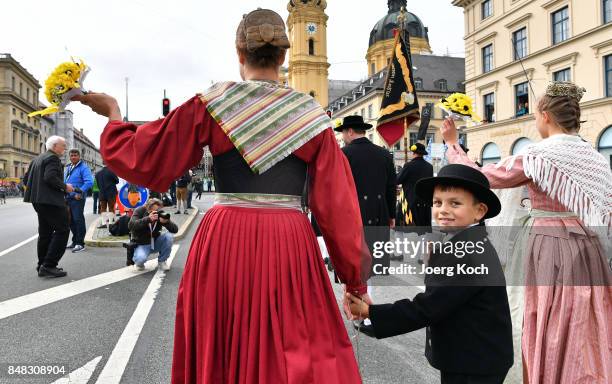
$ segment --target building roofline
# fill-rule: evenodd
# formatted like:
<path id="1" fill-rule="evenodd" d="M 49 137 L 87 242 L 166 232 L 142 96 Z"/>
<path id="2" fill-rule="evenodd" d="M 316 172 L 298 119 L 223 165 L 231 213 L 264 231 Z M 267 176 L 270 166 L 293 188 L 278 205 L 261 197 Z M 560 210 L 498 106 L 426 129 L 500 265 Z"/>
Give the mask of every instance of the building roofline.
<path id="1" fill-rule="evenodd" d="M 10 53 L 0 53 L 0 63 L 5 62 L 7 62 L 14 65 L 21 73 L 30 79 L 33 83 L 37 85 L 39 89 L 43 87 L 41 85 L 38 81 L 31 73 L 27 71 L 27 69 L 20 64 Z"/>

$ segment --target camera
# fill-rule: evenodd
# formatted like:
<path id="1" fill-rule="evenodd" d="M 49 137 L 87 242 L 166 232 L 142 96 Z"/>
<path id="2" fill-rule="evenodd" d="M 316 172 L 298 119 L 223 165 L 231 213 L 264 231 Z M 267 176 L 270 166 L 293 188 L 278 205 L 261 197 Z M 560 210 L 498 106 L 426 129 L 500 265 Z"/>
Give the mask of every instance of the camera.
<path id="1" fill-rule="evenodd" d="M 159 218 L 163 218 L 165 220 L 169 220 L 170 218 L 170 213 L 168 213 L 163 210 L 160 210 L 155 212 L 157 213 Z"/>

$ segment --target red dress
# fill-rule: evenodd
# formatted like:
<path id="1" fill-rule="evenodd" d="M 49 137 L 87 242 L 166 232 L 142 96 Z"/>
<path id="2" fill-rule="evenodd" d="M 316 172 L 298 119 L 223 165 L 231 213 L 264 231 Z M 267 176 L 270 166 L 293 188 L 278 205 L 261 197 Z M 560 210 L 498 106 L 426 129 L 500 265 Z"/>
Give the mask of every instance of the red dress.
<path id="1" fill-rule="evenodd" d="M 317 241 L 306 215 L 297 210 L 251 208 L 215 205 L 204 216 L 191 245 L 178 293 L 172 375 L 172 383 L 361 383 L 359 371 L 321 255 Z M 206 144 L 214 157 L 235 148 L 221 128 L 209 114 L 199 97 L 194 97 L 162 119 L 138 127 L 118 121 L 109 122 L 101 136 L 101 151 L 107 165 L 121 177 L 154 190 L 166 190 L 170 182 L 200 162 Z M 364 244 L 359 210 L 351 170 L 330 129 L 326 129 L 292 153 L 307 164 L 310 177 L 310 207 L 317 219 L 339 277 L 350 291 L 360 294 L 366 291 L 365 281 L 370 259 Z"/>

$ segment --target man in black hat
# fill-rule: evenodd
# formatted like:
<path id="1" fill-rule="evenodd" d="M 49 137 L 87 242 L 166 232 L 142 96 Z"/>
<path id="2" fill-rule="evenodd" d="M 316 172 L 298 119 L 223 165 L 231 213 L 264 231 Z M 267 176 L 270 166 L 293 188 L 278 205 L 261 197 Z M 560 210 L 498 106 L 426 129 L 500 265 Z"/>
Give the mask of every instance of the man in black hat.
<path id="1" fill-rule="evenodd" d="M 397 184 L 402 185 L 404 197 L 408 205 L 408 212 L 403 216 L 408 218 L 404 224 L 407 226 L 417 226 L 416 231 L 419 235 L 429 231 L 431 227 L 431 202 L 422 200 L 416 195 L 415 190 L 416 183 L 421 179 L 428 177 L 433 177 L 433 166 L 422 157 L 428 154 L 424 145 L 420 143 L 416 143 L 410 147 L 412 154 L 412 159 L 404 165 L 397 178 Z"/>
<path id="2" fill-rule="evenodd" d="M 390 241 L 390 229 L 395 226 L 394 212 L 396 201 L 396 174 L 391 153 L 383 148 L 372 143 L 365 136 L 365 132 L 373 126 L 364 122 L 361 116 L 345 116 L 341 125 L 336 127 L 334 131 L 341 132 L 345 147 L 342 149 L 349 162 L 355 183 L 365 234 L 365 239 L 371 252 L 375 241 Z M 382 258 L 373 258 L 372 271 L 374 275 L 386 275 L 390 264 L 389 255 L 385 254 Z M 371 325 L 368 320 L 358 328 L 365 333 L 371 332 Z"/>

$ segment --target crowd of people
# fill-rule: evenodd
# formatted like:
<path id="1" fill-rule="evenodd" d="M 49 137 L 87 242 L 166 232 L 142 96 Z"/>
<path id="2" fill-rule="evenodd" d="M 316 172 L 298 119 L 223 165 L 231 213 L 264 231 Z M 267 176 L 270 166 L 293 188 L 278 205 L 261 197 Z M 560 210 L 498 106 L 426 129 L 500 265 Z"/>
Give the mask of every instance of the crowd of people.
<path id="1" fill-rule="evenodd" d="M 426 328 L 425 355 L 432 366 L 440 370 L 441 383 L 609 383 L 612 379 L 612 280 L 604 248 L 612 223 L 612 174 L 606 160 L 579 136 L 582 88 L 570 83 L 552 83 L 534 106 L 535 124 L 543 140 L 519 155 L 482 167 L 472 162 L 458 142 L 457 129 L 449 117 L 440 130 L 448 147 L 448 164 L 435 175 L 424 159 L 425 146 L 414 145 L 412 159 L 397 176 L 390 153 L 368 141 L 364 133 L 372 127 L 359 116 L 346 117 L 336 129 L 346 145 L 340 150 L 327 115 L 312 97 L 279 84 L 278 73 L 290 45 L 282 18 L 271 10 L 258 9 L 243 16 L 235 40 L 242 82 L 221 82 L 185 102 L 164 118 L 139 126 L 123 121 L 116 99 L 103 93 L 91 93 L 73 98 L 109 119 L 100 140 L 102 156 L 119 176 L 155 191 L 173 189 L 178 215 L 187 211 L 192 193 L 201 194 L 189 170 L 199 162 L 207 145 L 214 158 L 215 204 L 205 215 L 192 242 L 179 287 L 176 312 L 172 383 L 278 382 L 361 383 L 360 371 L 322 259 L 320 245 L 304 211 L 309 209 L 322 236 L 338 281 L 344 284 L 343 310 L 358 331 L 380 339 Z M 65 142 L 51 138 L 47 143 L 48 152 L 35 159 L 28 172 L 26 198 L 39 215 L 39 267 L 41 276 L 66 274 L 56 266 L 68 237 L 66 194 L 77 209 L 82 205 L 77 196 L 92 185 L 72 160 L 63 179 L 59 157 L 65 149 Z M 379 303 L 370 295 L 373 276 L 389 274 L 390 256 L 373 257 L 374 244 L 390 242 L 390 230 L 396 227 L 396 185 L 401 185 L 407 208 L 400 216 L 404 225 L 421 224 L 428 232 L 433 220 L 449 248 L 428 250 L 422 266 L 432 272 L 485 267 L 487 274 L 425 273 L 425 292 L 393 303 Z M 527 187 L 532 206 L 515 240 L 513 256 L 503 264 L 488 237 L 486 222 L 500 214 L 503 205 L 492 189 Z M 133 260 L 139 270 L 152 250 L 159 250 L 159 268 L 167 268 L 170 239 L 161 229 L 174 232 L 177 226 L 160 211 L 164 201 L 152 199 L 134 212 L 129 227 L 138 233 Z M 467 240 L 481 245 L 481 251 L 456 252 Z M 81 243 L 78 224 L 72 225 L 75 247 Z M 164 147 L 164 157 L 152 149 Z M 604 227 L 603 236 L 594 229 Z"/>

